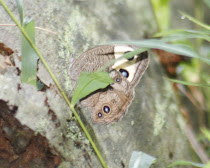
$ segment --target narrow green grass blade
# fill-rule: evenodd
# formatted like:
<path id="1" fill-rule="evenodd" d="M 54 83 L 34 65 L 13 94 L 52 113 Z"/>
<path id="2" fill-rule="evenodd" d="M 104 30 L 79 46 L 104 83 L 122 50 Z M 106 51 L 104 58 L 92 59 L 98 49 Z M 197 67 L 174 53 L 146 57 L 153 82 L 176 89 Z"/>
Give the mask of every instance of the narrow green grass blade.
<path id="1" fill-rule="evenodd" d="M 107 72 L 94 72 L 92 73 L 82 72 L 80 76 L 76 87 L 73 95 L 71 103 L 73 106 L 81 99 L 85 97 L 91 93 L 97 90 L 102 88 L 106 88 L 109 84 L 113 83 L 113 80 L 112 80 Z"/>
<path id="2" fill-rule="evenodd" d="M 177 166 L 194 166 L 199 168 L 203 168 L 205 165 L 204 164 L 196 163 L 188 161 L 182 160 L 178 160 L 180 161 L 176 161 L 169 165 L 168 168 L 174 167 Z"/>
<path id="3" fill-rule="evenodd" d="M 173 30 L 169 30 L 157 33 L 152 37 L 163 37 L 162 41 L 175 41 L 189 39 L 194 38 L 203 39 L 209 42 L 210 42 L 210 31 L 202 31 L 190 30 L 180 29 L 177 29 Z"/>
<path id="4" fill-rule="evenodd" d="M 171 35 L 178 33 L 183 33 L 181 32 L 195 34 L 206 35 L 210 35 L 210 31 L 202 31 L 187 29 L 169 29 L 171 30 L 167 30 L 154 34 L 153 37 L 161 37 Z"/>
<path id="5" fill-rule="evenodd" d="M 32 47 L 29 43 L 27 39 L 22 34 L 22 58 L 21 56 L 22 60 L 21 77 L 21 81 L 24 83 L 33 84 L 31 85 L 37 86 L 36 84 L 37 76 L 36 78 L 37 70 L 37 58 L 38 58 L 36 53 Z M 25 22 L 23 26 L 29 36 L 34 43 L 35 43 L 35 26 L 34 21 L 30 21 L 27 23 Z"/>
<path id="6" fill-rule="evenodd" d="M 170 44 L 165 42 L 161 40 L 155 39 L 147 39 L 149 40 L 133 41 L 114 41 L 109 43 L 112 44 L 122 44 L 135 45 L 144 48 L 150 48 L 159 49 L 172 53 L 179 54 L 185 56 L 196 58 L 201 60 L 210 65 L 210 59 L 203 57 L 202 57 L 190 47 L 186 45 L 180 44 Z"/>
<path id="7" fill-rule="evenodd" d="M 24 15 L 23 8 L 23 4 L 22 0 L 16 0 L 17 5 L 20 17 L 20 21 L 21 25 L 23 25 Z"/>
<path id="8" fill-rule="evenodd" d="M 210 87 L 210 84 L 194 83 L 185 81 L 184 81 L 173 79 L 171 79 L 164 77 L 166 79 L 172 82 L 173 82 L 185 85 L 197 86 L 202 87 Z"/>
<path id="9" fill-rule="evenodd" d="M 153 48 L 165 50 L 165 51 L 173 53 L 196 58 L 200 58 L 199 54 L 197 53 L 189 47 L 185 45 L 171 44 L 169 44 L 160 40 L 143 40 L 145 41 L 141 41 L 137 42 L 138 45 L 142 47 Z"/>
<path id="10" fill-rule="evenodd" d="M 210 31 L 210 26 L 206 24 L 201 22 L 194 18 L 189 15 L 185 14 L 187 13 L 181 12 L 180 12 L 182 15 L 191 21 L 204 28 Z"/>

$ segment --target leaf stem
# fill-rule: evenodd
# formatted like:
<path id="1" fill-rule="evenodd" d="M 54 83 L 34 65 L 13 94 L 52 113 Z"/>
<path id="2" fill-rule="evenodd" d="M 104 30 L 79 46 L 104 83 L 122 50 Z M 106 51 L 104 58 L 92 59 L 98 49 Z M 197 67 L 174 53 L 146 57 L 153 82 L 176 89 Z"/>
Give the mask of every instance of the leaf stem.
<path id="1" fill-rule="evenodd" d="M 62 88 L 58 81 L 55 77 L 55 76 L 52 72 L 50 68 L 44 58 L 41 54 L 36 46 L 29 37 L 28 35 L 19 23 L 15 18 L 12 13 L 8 8 L 4 2 L 2 1 L 4 0 L 0 0 L 0 2 L 4 8 L 16 24 L 18 26 L 22 33 L 31 45 L 37 54 L 40 58 L 41 62 L 42 61 L 46 68 L 49 73 L 53 79 L 55 83 L 60 91 L 63 97 L 73 112 L 76 118 L 79 123 L 85 134 L 89 140 L 99 159 L 101 163 L 104 168 L 108 168 L 107 167 L 104 161 L 104 160 L 96 146 L 91 137 L 84 124 L 77 113 L 74 108 L 74 104 L 73 106 L 68 99 L 68 98 Z"/>
<path id="2" fill-rule="evenodd" d="M 204 28 L 208 30 L 209 32 L 210 30 L 210 26 L 204 23 L 197 20 L 189 15 L 188 15 L 185 13 L 180 11 L 181 14 L 185 17 L 191 21 Z"/>

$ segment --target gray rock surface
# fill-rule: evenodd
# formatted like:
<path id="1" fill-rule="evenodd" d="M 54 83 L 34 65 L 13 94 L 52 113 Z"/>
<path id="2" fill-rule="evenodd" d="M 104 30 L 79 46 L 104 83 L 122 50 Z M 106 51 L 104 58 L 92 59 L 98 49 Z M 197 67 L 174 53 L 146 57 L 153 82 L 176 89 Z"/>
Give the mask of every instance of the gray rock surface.
<path id="1" fill-rule="evenodd" d="M 126 40 L 133 39 L 137 40 L 154 33 L 156 27 L 152 12 L 148 1 L 121 0 L 105 1 L 75 1 L 35 1 L 29 0 L 24 2 L 24 10 L 25 16 L 29 16 L 35 20 L 36 26 L 50 30 L 56 33 L 56 34 L 36 29 L 36 44 L 42 53 L 66 92 L 70 95 L 71 91 L 71 82 L 68 77 L 68 68 L 69 62 L 78 57 L 81 53 L 95 45 L 102 44 L 111 40 Z M 159 168 L 164 168 L 173 161 L 180 159 L 189 159 L 189 150 L 188 143 L 183 130 L 183 121 L 174 96 L 173 90 L 170 83 L 162 78 L 164 74 L 158 62 L 152 53 L 150 53 L 150 65 L 142 79 L 136 88 L 136 96 L 128 112 L 119 122 L 108 125 L 101 125 L 92 123 L 89 112 L 83 107 L 77 108 L 101 152 L 109 168 L 115 168 L 128 167 L 131 155 L 133 150 L 142 151 L 157 158 L 157 163 L 152 167 Z M 39 132 L 47 138 L 52 147 L 55 147 L 63 157 L 63 162 L 61 167 L 97 167 L 101 167 L 99 162 L 90 145 L 82 132 L 78 127 L 70 111 L 61 96 L 54 90 L 48 89 L 46 93 L 36 91 L 33 87 L 25 84 L 21 84 L 22 89 L 19 93 L 16 86 L 21 82 L 19 77 L 14 69 L 9 68 L 4 74 L 0 74 L 0 99 L 8 101 L 8 105 L 15 105 L 19 107 L 16 116 L 22 124 L 26 125 L 35 131 Z M 17 56 L 21 55 L 20 36 L 20 32 L 17 27 L 11 26 L 0 27 L 0 41 L 16 51 Z M 11 19 L 0 5 L 1 24 L 14 24 Z M 9 7 L 17 18 L 19 17 L 15 1 L 5 0 L 5 2 Z M 56 115 L 59 123 L 62 123 L 58 129 L 55 124 L 47 114 L 50 107 Z M 47 96 L 49 107 L 47 107 L 43 102 Z M 79 147 L 75 145 L 75 142 L 80 143 Z M 28 113 L 32 108 L 34 113 Z M 31 116 L 36 123 L 31 122 Z M 62 139 L 63 135 L 67 138 Z M 33 103 L 36 99 L 37 103 Z"/>

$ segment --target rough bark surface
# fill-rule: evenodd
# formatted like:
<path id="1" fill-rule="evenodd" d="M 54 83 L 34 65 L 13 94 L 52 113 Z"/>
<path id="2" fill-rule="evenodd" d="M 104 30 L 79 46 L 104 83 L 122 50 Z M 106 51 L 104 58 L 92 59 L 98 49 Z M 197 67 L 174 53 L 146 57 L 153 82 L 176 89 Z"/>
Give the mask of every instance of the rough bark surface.
<path id="1" fill-rule="evenodd" d="M 24 10 L 25 16 L 29 16 L 35 20 L 36 26 L 50 30 L 56 33 L 56 34 L 36 29 L 36 44 L 47 61 L 66 92 L 71 96 L 71 82 L 68 76 L 68 67 L 69 63 L 87 49 L 99 44 L 112 40 L 118 40 L 141 39 L 154 33 L 156 28 L 155 23 L 148 0 L 140 1 L 129 0 L 97 1 L 67 1 L 63 0 L 55 1 L 35 1 L 29 0 L 24 2 Z M 180 159 L 189 159 L 189 146 L 183 130 L 183 121 L 174 96 L 173 90 L 169 82 L 163 79 L 164 74 L 158 62 L 155 58 L 153 53 L 150 53 L 150 66 L 135 90 L 135 98 L 126 115 L 119 122 L 108 125 L 104 125 L 96 124 L 91 121 L 90 114 L 84 107 L 77 108 L 101 152 L 109 168 L 119 168 L 128 167 L 131 155 L 134 150 L 142 151 L 157 158 L 157 163 L 152 167 L 159 168 L 163 168 L 173 161 Z M 17 69 L 20 69 L 21 43 L 20 32 L 16 26 L 5 26 L 0 28 L 0 41 L 9 47 L 14 51 L 13 55 L 16 66 L 5 66 L 0 72 L 0 100 L 9 107 L 16 107 L 15 113 L 11 115 L 16 119 L 24 126 L 46 138 L 54 154 L 61 157 L 63 161 L 54 161 L 55 165 L 60 164 L 60 167 L 97 167 L 101 166 L 89 143 L 77 124 L 71 112 L 62 98 L 40 62 L 39 65 L 39 77 L 42 82 L 51 87 L 47 88 L 45 92 L 37 91 L 34 87 L 20 82 L 20 77 Z M 1 24 L 13 24 L 12 20 L 4 10 L 0 5 Z M 15 1 L 9 0 L 4 1 L 18 19 L 18 10 Z M 36 161 L 33 165 L 39 165 Z M 13 150 L 18 146 L 13 146 Z M 39 166 L 44 166 L 41 162 Z M 6 61 L 1 59 L 1 62 Z"/>

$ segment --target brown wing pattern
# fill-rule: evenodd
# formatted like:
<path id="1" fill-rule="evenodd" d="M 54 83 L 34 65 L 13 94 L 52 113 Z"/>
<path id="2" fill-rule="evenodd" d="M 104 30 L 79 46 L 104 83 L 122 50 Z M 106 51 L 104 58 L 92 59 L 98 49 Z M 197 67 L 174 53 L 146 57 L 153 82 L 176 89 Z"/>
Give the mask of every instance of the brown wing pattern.
<path id="1" fill-rule="evenodd" d="M 113 79 L 114 83 L 109 86 L 105 89 L 101 89 L 93 93 L 82 100 L 81 99 L 81 103 L 88 108 L 91 113 L 92 118 L 94 122 L 107 124 L 112 122 L 117 121 L 125 114 L 134 96 L 134 88 L 139 81 L 146 69 L 149 63 L 149 58 L 147 51 L 131 59 L 127 60 L 125 59 L 121 61 L 122 63 L 117 62 L 106 69 L 109 73 L 111 78 Z M 82 71 L 92 72 L 97 70 L 111 60 L 118 57 L 126 52 L 133 51 L 134 46 L 120 45 L 109 45 L 105 46 L 100 46 L 89 50 L 85 52 L 77 59 L 73 63 L 70 67 L 70 77 L 75 85 L 79 76 Z"/>

